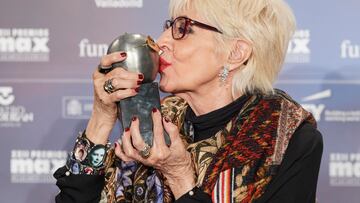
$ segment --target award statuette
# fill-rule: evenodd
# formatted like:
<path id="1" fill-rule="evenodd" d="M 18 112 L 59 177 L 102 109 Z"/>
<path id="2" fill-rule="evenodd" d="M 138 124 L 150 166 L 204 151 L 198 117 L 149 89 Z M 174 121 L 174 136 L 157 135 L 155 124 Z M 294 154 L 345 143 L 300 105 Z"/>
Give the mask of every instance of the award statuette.
<path id="1" fill-rule="evenodd" d="M 151 37 L 138 34 L 131 34 L 125 33 L 114 40 L 110 45 L 108 49 L 107 54 L 118 51 L 124 51 L 127 53 L 127 57 L 124 61 L 112 64 L 112 68 L 121 67 L 132 72 L 141 72 L 144 76 L 143 83 L 140 85 L 138 95 L 124 99 L 119 102 L 118 106 L 120 109 L 119 116 L 123 129 L 130 127 L 132 119 L 135 115 L 139 119 L 140 125 L 140 132 L 143 139 L 148 145 L 152 146 L 153 138 L 153 123 L 151 113 L 154 107 L 160 110 L 160 100 L 158 83 L 154 81 L 158 72 L 159 64 L 159 56 L 162 52 L 158 46 Z M 164 133 L 166 144 L 170 144 L 170 140 L 165 131 Z"/>

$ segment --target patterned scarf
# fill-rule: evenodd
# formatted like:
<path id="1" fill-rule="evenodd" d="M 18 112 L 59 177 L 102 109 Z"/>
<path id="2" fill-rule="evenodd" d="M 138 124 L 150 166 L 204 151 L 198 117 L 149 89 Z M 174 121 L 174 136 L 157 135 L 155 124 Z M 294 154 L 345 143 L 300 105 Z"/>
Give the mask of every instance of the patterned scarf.
<path id="1" fill-rule="evenodd" d="M 212 197 L 213 202 L 251 202 L 257 199 L 262 195 L 281 163 L 291 137 L 300 124 L 306 121 L 317 127 L 313 116 L 282 91 L 276 90 L 274 95 L 253 94 L 236 116 L 227 124 L 225 128 L 209 138 L 192 144 L 191 128 L 184 122 L 185 112 L 188 105 L 183 99 L 174 96 L 166 97 L 162 102 L 162 113 L 172 119 L 172 122 L 178 126 L 188 150 L 192 155 L 194 165 L 197 177 L 197 186 Z M 103 191 L 101 202 L 173 202 L 174 198 L 162 174 L 154 169 L 134 162 L 126 163 L 118 160 L 112 151 L 107 161 L 106 185 Z"/>

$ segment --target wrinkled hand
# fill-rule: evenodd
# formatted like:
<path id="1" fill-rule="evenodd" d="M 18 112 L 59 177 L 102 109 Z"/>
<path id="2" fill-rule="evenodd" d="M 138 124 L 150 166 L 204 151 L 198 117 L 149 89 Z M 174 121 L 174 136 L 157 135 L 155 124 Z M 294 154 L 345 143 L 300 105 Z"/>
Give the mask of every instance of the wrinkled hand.
<path id="1" fill-rule="evenodd" d="M 121 146 L 116 143 L 115 150 L 116 155 L 123 161 L 138 161 L 145 165 L 153 167 L 161 171 L 166 178 L 173 193 L 177 199 L 195 186 L 194 170 L 192 164 L 190 153 L 186 150 L 185 146 L 180 136 L 177 126 L 170 122 L 169 118 L 162 118 L 159 110 L 153 109 L 152 117 L 153 121 L 153 134 L 154 132 L 153 145 L 150 151 L 150 155 L 148 158 L 144 158 L 138 153 L 144 149 L 146 145 L 140 134 L 139 125 L 141 125 L 138 118 L 133 119 L 130 129 L 125 129 L 124 133 L 121 139 Z M 170 147 L 166 144 L 163 132 L 164 128 L 169 135 L 171 142 Z"/>
<path id="2" fill-rule="evenodd" d="M 137 93 L 139 85 L 143 78 L 142 74 L 130 72 L 122 68 L 115 68 L 106 74 L 101 73 L 96 69 L 93 74 L 94 98 L 93 111 L 86 130 L 87 137 L 93 142 L 97 144 L 104 144 L 106 143 L 117 118 L 117 107 L 116 102 L 128 97 L 135 96 Z M 114 63 L 122 61 L 126 59 L 126 52 L 115 52 L 102 57 L 100 65 L 104 67 L 110 67 Z M 116 91 L 110 94 L 105 91 L 104 86 L 105 81 L 109 80 L 112 79 L 112 84 Z"/>

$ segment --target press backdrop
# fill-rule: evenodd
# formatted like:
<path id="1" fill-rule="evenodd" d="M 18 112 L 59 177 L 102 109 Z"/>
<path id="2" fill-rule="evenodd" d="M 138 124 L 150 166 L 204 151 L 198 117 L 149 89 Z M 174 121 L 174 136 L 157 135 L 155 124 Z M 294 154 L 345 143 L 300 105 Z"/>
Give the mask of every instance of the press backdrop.
<path id="1" fill-rule="evenodd" d="M 60 1 L 38 0 L 1 0 L 0 7 L 0 188 L 1 202 L 53 202 L 58 190 L 51 175 L 55 169 L 63 165 L 66 155 L 73 145 L 76 134 L 85 128 L 91 111 L 93 91 L 91 81 L 91 74 L 99 62 L 99 58 L 106 52 L 107 44 L 123 32 L 148 34 L 156 38 L 161 34 L 163 22 L 167 17 L 168 0 L 66 0 Z M 289 0 L 288 2 L 293 8 L 297 18 L 298 28 L 290 44 L 285 65 L 276 86 L 283 89 L 314 114 L 324 138 L 324 151 L 319 178 L 317 198 L 319 203 L 353 203 L 360 202 L 360 79 L 360 0 L 316 0 Z M 112 139 L 119 137 L 120 128 L 113 131 Z"/>

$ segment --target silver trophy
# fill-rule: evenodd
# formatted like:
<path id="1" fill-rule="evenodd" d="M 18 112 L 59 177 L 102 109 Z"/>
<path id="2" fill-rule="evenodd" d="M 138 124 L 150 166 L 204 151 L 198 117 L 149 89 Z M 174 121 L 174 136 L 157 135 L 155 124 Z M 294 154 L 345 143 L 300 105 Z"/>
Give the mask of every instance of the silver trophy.
<path id="1" fill-rule="evenodd" d="M 112 64 L 112 68 L 121 67 L 132 72 L 141 72 L 144 76 L 143 83 L 140 85 L 139 92 L 136 96 L 130 97 L 122 100 L 117 104 L 120 109 L 119 116 L 123 129 L 130 127 L 132 119 L 135 116 L 140 120 L 140 132 L 144 140 L 148 145 L 152 146 L 153 138 L 153 123 L 151 115 L 152 110 L 154 107 L 160 110 L 160 100 L 158 83 L 154 81 L 158 72 L 159 64 L 159 57 L 162 52 L 158 46 L 151 37 L 138 34 L 131 34 L 125 33 L 114 40 L 109 46 L 107 54 L 119 51 L 124 51 L 127 53 L 127 57 L 124 61 Z M 166 144 L 170 144 L 170 140 L 165 131 L 164 133 Z"/>

